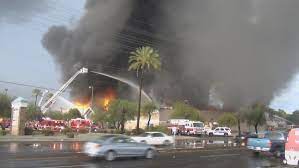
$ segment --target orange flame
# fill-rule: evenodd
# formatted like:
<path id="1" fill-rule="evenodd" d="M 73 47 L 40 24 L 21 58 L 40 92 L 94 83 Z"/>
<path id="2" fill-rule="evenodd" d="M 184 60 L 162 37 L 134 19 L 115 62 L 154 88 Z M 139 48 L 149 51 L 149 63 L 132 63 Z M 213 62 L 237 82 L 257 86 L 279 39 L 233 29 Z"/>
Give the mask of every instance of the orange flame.
<path id="1" fill-rule="evenodd" d="M 75 107 L 79 110 L 83 110 L 81 109 L 86 110 L 88 107 L 89 109 L 90 104 L 87 102 L 88 103 L 84 103 L 82 102 L 77 101 L 75 102 L 74 103 Z"/>
<path id="2" fill-rule="evenodd" d="M 111 100 L 108 98 L 104 98 L 103 105 L 104 108 L 107 112 L 109 104 Z"/>
<path id="3" fill-rule="evenodd" d="M 106 111 L 108 111 L 110 103 L 116 98 L 116 94 L 114 90 L 111 88 L 109 88 L 105 90 L 101 97 L 103 98 L 99 98 L 97 101 L 100 106 Z"/>

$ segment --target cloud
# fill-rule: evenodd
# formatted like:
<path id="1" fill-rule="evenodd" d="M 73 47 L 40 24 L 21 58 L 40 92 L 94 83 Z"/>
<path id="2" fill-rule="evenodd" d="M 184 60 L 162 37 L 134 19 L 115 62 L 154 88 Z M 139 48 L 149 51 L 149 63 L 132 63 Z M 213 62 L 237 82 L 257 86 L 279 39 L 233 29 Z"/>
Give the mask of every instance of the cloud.
<path id="1" fill-rule="evenodd" d="M 46 0 L 0 0 L 0 23 L 2 22 L 15 24 L 27 22 L 31 20 L 31 18 L 41 13 L 42 13 L 46 12 L 49 8 L 48 3 L 52 1 Z"/>

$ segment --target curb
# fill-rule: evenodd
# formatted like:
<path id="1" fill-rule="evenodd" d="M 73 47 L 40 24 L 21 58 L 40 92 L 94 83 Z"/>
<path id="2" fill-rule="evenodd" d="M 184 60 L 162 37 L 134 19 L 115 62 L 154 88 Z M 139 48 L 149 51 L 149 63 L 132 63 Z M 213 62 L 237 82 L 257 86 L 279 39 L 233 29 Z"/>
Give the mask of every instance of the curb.
<path id="1" fill-rule="evenodd" d="M 242 147 L 241 148 L 239 147 L 223 148 L 224 147 L 220 148 L 221 147 L 217 148 L 218 147 L 212 148 L 206 148 L 200 147 L 202 148 L 182 148 L 166 149 L 157 149 L 158 152 L 163 153 L 170 153 L 177 152 L 181 153 L 188 152 L 201 152 L 218 151 L 246 151 L 246 148 Z"/>

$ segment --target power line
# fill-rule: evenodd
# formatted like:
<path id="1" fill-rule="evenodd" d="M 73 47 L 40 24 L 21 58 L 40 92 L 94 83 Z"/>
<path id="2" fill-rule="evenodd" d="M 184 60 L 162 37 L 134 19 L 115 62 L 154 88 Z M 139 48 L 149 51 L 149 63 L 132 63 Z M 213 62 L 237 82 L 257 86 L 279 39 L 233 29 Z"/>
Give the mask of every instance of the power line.
<path id="1" fill-rule="evenodd" d="M 22 86 L 34 88 L 43 89 L 47 90 L 58 91 L 58 89 L 44 87 L 42 86 L 38 86 L 30 84 L 26 84 L 17 82 L 7 81 L 0 80 L 0 83 L 2 83 L 14 85 Z"/>
<path id="2" fill-rule="evenodd" d="M 58 91 L 59 89 L 52 88 L 41 86 L 34 85 L 30 84 L 27 84 L 19 82 L 6 81 L 0 80 L 0 83 L 8 84 L 13 85 L 28 87 L 34 88 L 47 90 L 54 91 Z M 107 84 L 111 84 L 111 82 L 105 81 L 98 81 L 97 79 L 97 83 L 100 82 L 98 83 Z M 64 93 L 66 92 L 70 92 L 66 90 L 65 89 Z"/>

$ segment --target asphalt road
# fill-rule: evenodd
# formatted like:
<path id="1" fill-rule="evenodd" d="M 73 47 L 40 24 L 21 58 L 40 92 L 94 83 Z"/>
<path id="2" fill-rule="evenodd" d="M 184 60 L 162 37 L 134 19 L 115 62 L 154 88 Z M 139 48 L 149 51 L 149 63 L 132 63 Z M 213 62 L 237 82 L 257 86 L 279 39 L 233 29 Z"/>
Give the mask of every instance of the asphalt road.
<path id="1" fill-rule="evenodd" d="M 276 167 L 278 168 L 283 167 L 280 160 L 271 157 L 261 156 L 258 157 L 254 156 L 249 152 L 243 149 L 202 149 L 192 152 L 180 151 L 182 152 L 160 152 L 156 158 L 152 160 L 142 159 L 120 159 L 112 162 L 108 162 L 101 159 L 94 160 L 75 150 L 64 150 L 58 147 L 59 150 L 52 150 L 50 151 L 45 148 L 24 145 L 18 146 L 18 150 L 16 150 L 10 145 L 4 144 L 0 144 L 0 167 L 7 168 L 49 168 L 69 168 L 67 167 L 100 168 L 158 168 L 162 167 L 169 168 L 196 168 L 200 167 L 209 168 L 248 168 L 271 167 Z"/>

